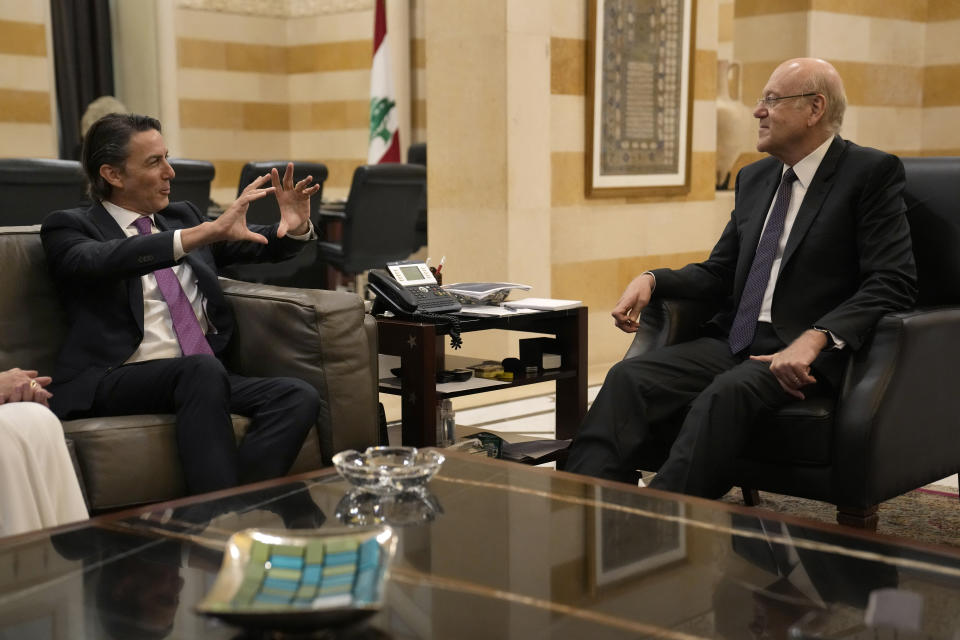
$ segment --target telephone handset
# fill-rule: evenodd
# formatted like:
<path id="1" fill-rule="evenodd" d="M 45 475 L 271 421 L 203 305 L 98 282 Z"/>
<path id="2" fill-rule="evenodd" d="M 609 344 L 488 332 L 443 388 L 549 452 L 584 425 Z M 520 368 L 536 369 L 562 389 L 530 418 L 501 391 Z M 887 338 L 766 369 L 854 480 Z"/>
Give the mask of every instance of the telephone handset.
<path id="1" fill-rule="evenodd" d="M 454 296 L 440 287 L 424 262 L 400 262 L 387 264 L 387 270 L 371 270 L 368 275 L 368 285 L 377 296 L 374 306 L 374 313 L 388 309 L 395 314 L 406 315 L 455 312 L 461 310 L 461 306 Z"/>
<path id="2" fill-rule="evenodd" d="M 377 297 L 374 303 L 374 313 L 380 313 L 384 310 L 388 310 L 396 314 L 409 315 L 417 310 L 417 302 L 415 296 L 390 277 L 382 270 L 371 270 L 368 274 L 368 285 L 371 291 L 375 293 Z"/>

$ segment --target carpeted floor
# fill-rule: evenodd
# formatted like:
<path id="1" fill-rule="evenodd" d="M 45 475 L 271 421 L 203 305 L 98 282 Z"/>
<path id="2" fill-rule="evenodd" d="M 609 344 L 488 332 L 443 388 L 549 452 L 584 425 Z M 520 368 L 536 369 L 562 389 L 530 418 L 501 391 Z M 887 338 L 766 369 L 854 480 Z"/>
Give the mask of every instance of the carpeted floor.
<path id="1" fill-rule="evenodd" d="M 917 490 L 882 503 L 879 508 L 878 532 L 928 543 L 941 544 L 960 547 L 960 499 L 955 489 L 947 487 L 931 487 Z M 781 495 L 761 492 L 761 508 L 830 523 L 836 523 L 836 511 L 834 506 L 826 503 Z M 734 489 L 722 499 L 727 502 L 743 504 L 740 489 Z"/>

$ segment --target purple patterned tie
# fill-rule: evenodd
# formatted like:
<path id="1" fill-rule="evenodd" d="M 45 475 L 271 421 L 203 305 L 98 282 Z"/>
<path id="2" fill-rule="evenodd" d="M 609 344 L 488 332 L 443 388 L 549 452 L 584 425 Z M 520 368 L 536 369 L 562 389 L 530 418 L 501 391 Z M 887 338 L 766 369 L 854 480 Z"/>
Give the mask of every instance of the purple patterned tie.
<path id="1" fill-rule="evenodd" d="M 200 354 L 213 355 L 213 351 L 206 339 L 202 328 L 186 295 L 174 271 L 168 267 L 153 272 L 163 297 L 166 301 L 170 312 L 172 323 L 184 356 Z M 152 231 L 150 218 L 142 215 L 134 223 L 140 235 L 150 235 Z"/>
<path id="2" fill-rule="evenodd" d="M 764 294 L 768 284 L 780 237 L 783 231 L 786 214 L 790 204 L 792 183 L 798 178 L 791 167 L 784 174 L 776 195 L 775 204 L 764 229 L 742 292 L 736 316 L 733 321 L 729 335 L 730 352 L 735 355 L 749 346 L 753 341 Z"/>

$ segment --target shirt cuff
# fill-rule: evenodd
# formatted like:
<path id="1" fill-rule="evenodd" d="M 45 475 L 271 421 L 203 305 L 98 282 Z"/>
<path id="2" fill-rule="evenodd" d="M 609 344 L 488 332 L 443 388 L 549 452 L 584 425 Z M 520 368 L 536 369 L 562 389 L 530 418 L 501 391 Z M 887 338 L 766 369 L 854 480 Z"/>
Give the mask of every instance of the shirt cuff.
<path id="1" fill-rule="evenodd" d="M 308 229 L 304 234 L 296 235 L 288 232 L 287 237 L 292 239 L 302 241 L 306 241 L 316 239 L 316 235 L 314 229 L 314 227 L 311 220 L 308 219 Z"/>
<path id="2" fill-rule="evenodd" d="M 181 229 L 174 230 L 173 245 L 173 255 L 175 262 L 180 260 L 187 254 L 183 249 L 181 238 Z"/>
<path id="3" fill-rule="evenodd" d="M 651 289 L 651 293 L 655 290 L 656 286 L 656 278 L 655 274 L 651 271 L 645 271 L 640 274 L 643 275 L 651 275 L 651 276 L 653 280 L 653 285 Z"/>
<path id="4" fill-rule="evenodd" d="M 826 350 L 838 350 L 842 349 L 846 346 L 846 342 L 838 336 L 829 330 L 815 325 L 813 328 L 818 331 L 822 332 L 829 336 L 830 344 Z"/>

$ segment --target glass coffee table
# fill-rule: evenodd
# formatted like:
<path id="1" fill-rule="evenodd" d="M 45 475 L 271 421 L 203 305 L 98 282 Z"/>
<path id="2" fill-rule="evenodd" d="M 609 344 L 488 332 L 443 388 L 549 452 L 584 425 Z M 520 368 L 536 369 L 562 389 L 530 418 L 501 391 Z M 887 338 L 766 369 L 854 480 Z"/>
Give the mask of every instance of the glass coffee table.
<path id="1" fill-rule="evenodd" d="M 194 609 L 214 584 L 230 535 L 249 528 L 296 531 L 326 530 L 387 522 L 398 540 L 380 612 L 352 626 L 315 631 L 323 638 L 672 638 L 952 638 L 960 623 L 960 551 L 783 516 L 771 512 L 608 483 L 555 471 L 452 453 L 424 493 L 380 498 L 356 494 L 331 469 L 96 518 L 84 523 L 0 540 L 0 638 L 241 638 L 276 637 L 198 614 Z"/>

